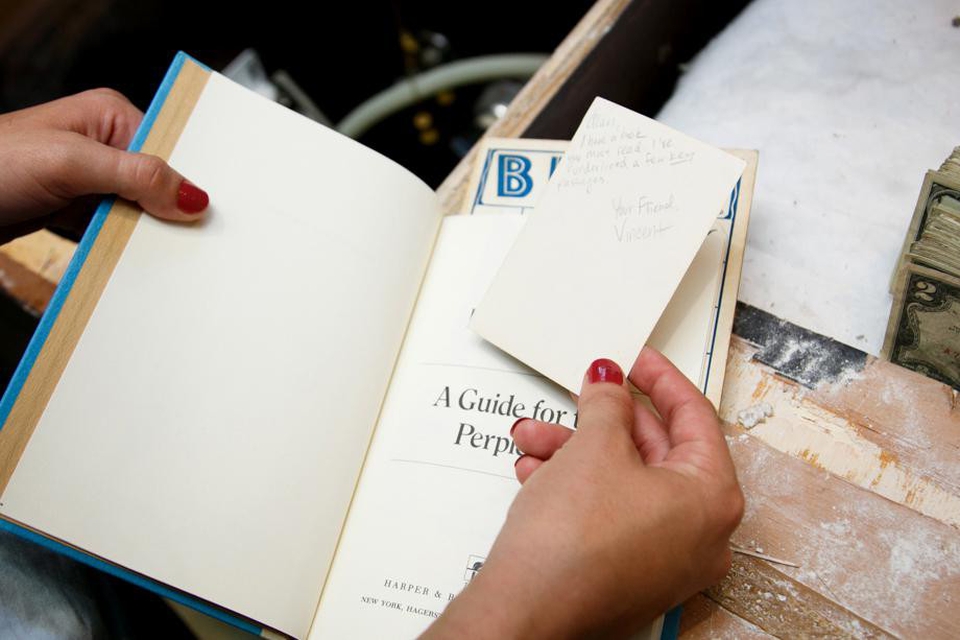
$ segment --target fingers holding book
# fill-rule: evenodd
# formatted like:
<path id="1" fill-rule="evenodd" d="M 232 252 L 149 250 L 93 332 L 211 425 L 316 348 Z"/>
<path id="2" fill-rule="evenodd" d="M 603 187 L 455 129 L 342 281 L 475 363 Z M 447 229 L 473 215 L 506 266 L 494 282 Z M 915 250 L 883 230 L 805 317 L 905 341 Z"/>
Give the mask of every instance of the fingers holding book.
<path id="1" fill-rule="evenodd" d="M 487 628 L 509 635 L 537 630 L 543 637 L 601 632 L 620 635 L 638 627 L 724 576 L 730 565 L 729 537 L 743 516 L 743 497 L 712 406 L 664 356 L 646 348 L 631 369 L 631 381 L 652 399 L 655 411 L 634 397 L 620 367 L 608 360 L 596 360 L 587 372 L 579 400 L 578 430 L 527 419 L 516 422 L 511 434 L 524 453 L 515 466 L 523 485 L 482 571 L 450 606 L 428 635 L 468 628 L 479 611 L 497 611 L 497 620 L 486 619 Z"/>
<path id="2" fill-rule="evenodd" d="M 144 115 L 120 93 L 106 89 L 97 89 L 26 109 L 0 115 L 0 163 L 7 168 L 0 180 L 0 231 L 7 239 L 46 226 L 59 227 L 81 232 L 92 209 L 89 196 L 115 194 L 137 203 L 146 211 L 160 218 L 178 221 L 195 221 L 207 207 L 209 200 L 206 192 L 191 183 L 159 157 L 126 151 Z M 78 215 L 80 208 L 86 215 Z"/>

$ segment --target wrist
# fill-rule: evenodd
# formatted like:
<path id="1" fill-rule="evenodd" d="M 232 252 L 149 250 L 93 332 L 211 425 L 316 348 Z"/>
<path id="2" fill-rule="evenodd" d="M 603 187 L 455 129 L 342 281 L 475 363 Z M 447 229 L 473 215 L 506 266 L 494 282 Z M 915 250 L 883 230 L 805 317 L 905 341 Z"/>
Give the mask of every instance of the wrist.
<path id="1" fill-rule="evenodd" d="M 538 604 L 538 600 L 512 576 L 495 570 L 488 564 L 449 605 L 441 616 L 422 637 L 427 638 L 467 638 L 472 640 L 519 638 L 557 637 L 546 633 L 548 625 L 537 619 L 549 614 Z"/>

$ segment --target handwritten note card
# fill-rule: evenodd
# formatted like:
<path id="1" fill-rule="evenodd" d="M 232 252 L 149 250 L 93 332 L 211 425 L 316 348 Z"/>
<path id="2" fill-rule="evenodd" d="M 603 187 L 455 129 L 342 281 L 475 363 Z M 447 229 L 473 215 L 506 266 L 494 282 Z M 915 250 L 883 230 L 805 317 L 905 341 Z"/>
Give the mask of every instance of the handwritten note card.
<path id="1" fill-rule="evenodd" d="M 596 98 L 580 125 L 567 152 L 472 319 L 471 327 L 486 339 L 569 390 L 578 392 L 587 366 L 598 357 L 612 358 L 627 371 L 649 336 L 717 216 L 724 209 L 745 165 L 741 160 L 604 99 Z"/>

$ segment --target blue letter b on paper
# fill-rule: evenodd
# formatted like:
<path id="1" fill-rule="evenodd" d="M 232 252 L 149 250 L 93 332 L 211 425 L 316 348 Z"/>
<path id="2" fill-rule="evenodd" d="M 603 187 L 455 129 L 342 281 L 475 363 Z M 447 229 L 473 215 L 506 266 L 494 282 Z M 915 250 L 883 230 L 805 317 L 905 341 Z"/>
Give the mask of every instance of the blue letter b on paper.
<path id="1" fill-rule="evenodd" d="M 524 156 L 503 154 L 498 157 L 498 173 L 499 177 L 497 189 L 497 195 L 501 197 L 515 197 L 520 198 L 525 196 L 531 191 L 533 184 L 529 173 L 531 166 L 531 161 Z"/>

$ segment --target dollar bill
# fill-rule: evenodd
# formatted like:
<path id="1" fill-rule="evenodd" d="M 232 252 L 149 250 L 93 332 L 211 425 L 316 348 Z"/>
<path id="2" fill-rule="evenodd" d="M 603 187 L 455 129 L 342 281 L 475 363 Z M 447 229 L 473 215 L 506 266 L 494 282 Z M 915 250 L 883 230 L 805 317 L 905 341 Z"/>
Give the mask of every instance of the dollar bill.
<path id="1" fill-rule="evenodd" d="M 940 167 L 941 172 L 953 173 L 960 176 L 960 146 L 954 148 L 953 152 L 951 154 Z"/>
<path id="2" fill-rule="evenodd" d="M 960 147 L 958 147 L 938 171 L 927 171 L 911 223 L 906 236 L 901 254 L 891 279 L 890 290 L 892 294 L 897 295 L 897 284 L 904 267 L 911 259 L 910 254 L 921 240 L 928 223 L 935 217 L 931 215 L 935 206 L 940 210 L 950 211 L 955 204 L 960 204 Z"/>
<path id="3" fill-rule="evenodd" d="M 944 196 L 942 200 L 931 207 L 918 240 L 912 244 L 907 256 L 910 261 L 932 267 L 952 275 L 960 277 L 960 201 Z"/>
<path id="4" fill-rule="evenodd" d="M 899 276 L 897 290 L 884 343 L 884 356 L 891 361 L 960 390 L 960 278 L 912 263 L 906 263 Z"/>

